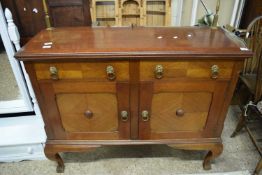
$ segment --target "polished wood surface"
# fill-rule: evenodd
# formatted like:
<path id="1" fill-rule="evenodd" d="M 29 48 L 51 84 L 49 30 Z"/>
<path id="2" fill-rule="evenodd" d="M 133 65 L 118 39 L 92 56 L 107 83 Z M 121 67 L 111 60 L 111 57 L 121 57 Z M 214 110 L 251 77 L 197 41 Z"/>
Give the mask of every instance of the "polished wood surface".
<path id="1" fill-rule="evenodd" d="M 57 103 L 61 118 L 63 127 L 67 132 L 112 132 L 117 131 L 118 125 L 117 112 L 118 114 L 117 107 L 117 100 L 114 94 L 101 93 L 95 94 L 85 94 L 80 93 L 76 94 L 57 94 L 56 97 Z"/>
<path id="2" fill-rule="evenodd" d="M 167 80 L 177 78 L 205 78 L 210 79 L 211 77 L 211 67 L 216 64 L 219 68 L 219 74 L 218 78 L 221 79 L 229 79 L 231 78 L 232 70 L 234 63 L 233 61 L 208 61 L 204 60 L 206 61 L 144 61 L 140 63 L 140 68 L 141 72 L 140 75 L 140 79 L 146 81 L 153 80 L 155 79 L 154 72 L 156 65 L 162 65 L 163 67 L 163 78 L 159 79 L 160 80 Z"/>
<path id="3" fill-rule="evenodd" d="M 176 148 L 195 150 L 207 150 L 208 152 L 203 162 L 204 169 L 210 169 L 212 160 L 221 154 L 223 146 L 220 138 L 227 110 L 238 78 L 238 74 L 242 67 L 246 57 L 253 54 L 249 51 L 241 51 L 239 42 L 230 38 L 222 29 L 214 30 L 206 28 L 90 28 L 63 28 L 50 31 L 43 31 L 27 44 L 16 56 L 20 60 L 24 60 L 44 117 L 48 138 L 45 152 L 50 159 L 58 161 L 58 171 L 62 172 L 64 165 L 59 153 L 69 151 L 80 151 L 105 145 L 166 144 Z M 47 49 L 41 48 L 45 42 L 53 42 L 51 48 Z M 178 41 L 171 37 L 175 34 L 179 36 Z M 50 72 L 50 67 L 56 67 L 55 71 Z M 191 32 L 191 37 L 186 37 Z M 163 38 L 157 38 L 160 34 Z"/>
<path id="4" fill-rule="evenodd" d="M 16 54 L 16 57 L 22 60 L 48 60 L 56 58 L 56 60 L 63 59 L 63 60 L 67 59 L 74 60 L 82 58 L 86 60 L 92 58 L 117 59 L 130 58 L 134 59 L 138 57 L 141 59 L 156 58 L 164 59 L 169 58 L 175 59 L 181 57 L 185 57 L 195 59 L 210 57 L 222 58 L 228 59 L 233 57 L 238 58 L 250 56 L 252 52 L 240 50 L 241 45 L 227 36 L 224 31 L 220 29 L 216 30 L 208 28 L 190 27 L 184 27 L 178 28 L 172 27 L 168 28 L 158 27 L 138 27 L 133 28 L 129 27 L 123 28 L 101 28 L 79 27 L 73 28 L 55 28 L 54 30 L 48 31 L 44 30 L 37 35 Z M 53 42 L 51 48 L 43 48 L 45 42 Z M 177 35 L 177 39 L 173 38 Z"/>
<path id="5" fill-rule="evenodd" d="M 54 62 L 50 63 L 36 63 L 35 66 L 36 73 L 38 81 L 39 80 L 50 79 L 50 67 L 54 65 L 57 69 L 58 73 L 58 79 L 83 79 L 97 81 L 108 81 L 108 78 L 106 72 L 106 67 L 110 65 L 111 66 L 113 66 L 116 76 L 116 80 L 123 81 L 128 81 L 129 77 L 129 63 L 125 61 L 119 62 L 113 62 L 108 61 L 108 62 L 88 62 L 77 63 L 73 62 L 65 63 Z"/>
<path id="6" fill-rule="evenodd" d="M 209 109 L 211 104 L 212 94 L 207 92 L 187 93 L 178 93 L 166 92 L 162 93 L 154 94 L 152 101 L 152 107 L 151 120 L 150 124 L 151 132 L 159 133 L 164 132 L 187 131 L 202 131 L 205 127 Z"/>

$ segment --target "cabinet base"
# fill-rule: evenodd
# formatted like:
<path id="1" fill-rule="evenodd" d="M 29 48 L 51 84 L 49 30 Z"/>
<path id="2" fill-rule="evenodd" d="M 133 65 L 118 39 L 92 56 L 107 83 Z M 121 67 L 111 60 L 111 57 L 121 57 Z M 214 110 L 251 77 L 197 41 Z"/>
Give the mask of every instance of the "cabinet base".
<path id="1" fill-rule="evenodd" d="M 63 173 L 65 168 L 65 166 L 63 160 L 59 154 L 59 153 L 64 152 L 83 152 L 92 151 L 104 145 L 131 145 L 154 144 L 165 144 L 176 149 L 191 150 L 208 151 L 203 161 L 203 169 L 206 170 L 210 170 L 211 168 L 211 161 L 218 157 L 222 152 L 223 150 L 223 145 L 221 141 L 221 139 L 212 139 L 211 138 L 212 142 L 200 142 L 195 140 L 191 141 L 177 141 L 172 143 L 171 141 L 103 141 L 98 142 L 78 141 L 63 141 L 59 140 L 55 141 L 54 140 L 50 140 L 46 143 L 45 150 L 46 157 L 49 159 L 57 162 L 57 170 L 56 168 L 57 173 Z"/>

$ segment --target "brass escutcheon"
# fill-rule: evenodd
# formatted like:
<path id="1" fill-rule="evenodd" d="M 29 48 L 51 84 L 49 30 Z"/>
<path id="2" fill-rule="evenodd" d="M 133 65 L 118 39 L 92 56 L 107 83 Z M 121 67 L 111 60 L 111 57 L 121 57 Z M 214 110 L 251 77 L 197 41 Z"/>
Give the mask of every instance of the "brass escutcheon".
<path id="1" fill-rule="evenodd" d="M 160 79 L 163 78 L 164 69 L 162 65 L 156 65 L 155 70 L 154 74 L 155 72 L 155 77 L 156 79 Z"/>
<path id="2" fill-rule="evenodd" d="M 213 65 L 211 68 L 211 78 L 213 79 L 217 79 L 219 75 L 219 69 L 218 65 Z"/>
<path id="3" fill-rule="evenodd" d="M 144 121 L 148 121 L 149 119 L 149 112 L 147 110 L 143 110 L 141 114 L 143 122 Z"/>
<path id="4" fill-rule="evenodd" d="M 116 77 L 115 72 L 113 66 L 110 65 L 106 67 L 106 71 L 108 80 L 112 80 L 110 81 L 115 80 Z"/>
<path id="5" fill-rule="evenodd" d="M 128 120 L 128 112 L 126 111 L 121 111 L 121 120 L 125 122 L 126 121 Z"/>
<path id="6" fill-rule="evenodd" d="M 50 75 L 51 79 L 56 80 L 60 79 L 58 77 L 58 71 L 56 67 L 54 66 L 50 66 L 49 71 L 50 71 Z"/>

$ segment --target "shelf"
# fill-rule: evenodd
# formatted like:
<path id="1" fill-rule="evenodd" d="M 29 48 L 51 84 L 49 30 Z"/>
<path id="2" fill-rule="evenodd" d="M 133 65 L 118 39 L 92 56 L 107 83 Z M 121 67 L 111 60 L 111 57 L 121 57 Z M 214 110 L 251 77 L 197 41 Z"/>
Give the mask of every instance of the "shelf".
<path id="1" fill-rule="evenodd" d="M 95 18 L 104 19 L 115 19 L 115 16 L 98 16 Z"/>
<path id="2" fill-rule="evenodd" d="M 147 9 L 146 13 L 148 14 L 155 15 L 165 15 L 167 13 L 164 11 L 148 11 Z"/>
<path id="3" fill-rule="evenodd" d="M 139 17 L 141 15 L 139 14 L 122 14 L 122 16 L 130 16 Z"/>
<path id="4" fill-rule="evenodd" d="M 166 2 L 166 0 L 146 0 L 146 2 Z"/>
<path id="5" fill-rule="evenodd" d="M 115 21 L 115 18 L 96 18 L 97 21 Z"/>

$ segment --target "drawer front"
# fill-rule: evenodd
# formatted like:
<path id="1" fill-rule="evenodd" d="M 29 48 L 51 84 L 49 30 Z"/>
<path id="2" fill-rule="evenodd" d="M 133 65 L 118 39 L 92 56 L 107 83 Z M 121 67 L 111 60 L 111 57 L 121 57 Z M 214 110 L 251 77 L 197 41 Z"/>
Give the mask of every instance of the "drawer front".
<path id="1" fill-rule="evenodd" d="M 61 80 L 66 79 L 83 79 L 93 81 L 113 81 L 111 80 L 125 81 L 129 80 L 129 63 L 126 61 L 122 61 L 118 62 L 93 62 L 65 63 L 58 63 L 54 62 L 50 63 L 36 63 L 34 66 L 36 73 L 37 78 L 38 80 L 42 80 L 53 79 L 53 78 Z M 111 73 L 109 76 L 108 72 L 107 67 L 110 66 L 113 68 L 113 73 L 115 77 L 115 78 L 110 79 Z M 52 77 L 52 70 L 49 69 L 55 68 L 56 75 Z"/>
<path id="2" fill-rule="evenodd" d="M 214 65 L 216 65 L 218 69 L 218 73 L 216 78 L 214 79 L 230 79 L 232 75 L 233 65 L 234 67 L 234 62 L 230 61 L 141 61 L 140 64 L 140 80 L 145 81 L 153 80 L 155 79 L 160 80 L 164 80 L 178 78 L 191 78 L 195 79 L 199 78 L 210 79 L 212 76 L 212 67 L 213 67 L 213 71 L 217 71 L 215 70 L 214 69 Z M 160 65 L 160 70 L 159 68 Z"/>

